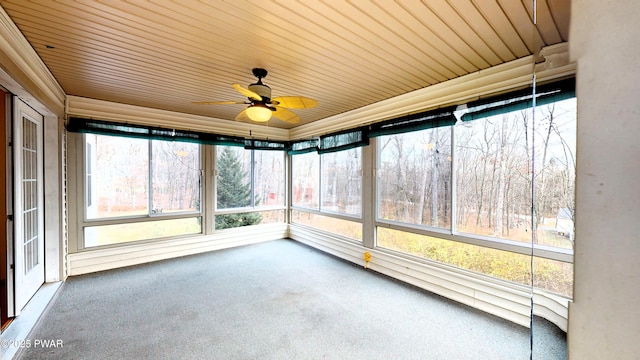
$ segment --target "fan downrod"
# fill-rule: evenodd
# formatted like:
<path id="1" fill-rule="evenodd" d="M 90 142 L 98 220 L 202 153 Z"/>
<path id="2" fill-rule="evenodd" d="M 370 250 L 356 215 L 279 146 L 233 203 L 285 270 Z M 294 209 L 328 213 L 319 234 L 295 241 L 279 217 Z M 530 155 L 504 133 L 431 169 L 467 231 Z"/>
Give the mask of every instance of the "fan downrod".
<path id="1" fill-rule="evenodd" d="M 254 76 L 258 78 L 259 82 L 262 78 L 266 77 L 268 73 L 267 70 L 266 70 L 262 68 L 253 68 L 252 71 Z"/>

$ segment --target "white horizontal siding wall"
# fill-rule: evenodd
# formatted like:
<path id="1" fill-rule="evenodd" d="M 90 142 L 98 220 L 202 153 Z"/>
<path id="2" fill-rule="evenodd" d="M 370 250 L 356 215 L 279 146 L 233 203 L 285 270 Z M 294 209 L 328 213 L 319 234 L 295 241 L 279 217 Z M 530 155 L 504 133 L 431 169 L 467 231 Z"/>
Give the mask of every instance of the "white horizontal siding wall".
<path id="1" fill-rule="evenodd" d="M 244 227 L 219 231 L 211 235 L 201 235 L 188 237 L 127 244 L 121 244 L 115 247 L 92 249 L 76 253 L 68 254 L 67 263 L 69 275 L 78 275 L 173 258 L 268 241 L 285 238 L 288 234 L 287 225 L 283 224 L 269 224 Z"/>
<path id="2" fill-rule="evenodd" d="M 400 256 L 392 252 L 379 249 L 369 249 L 355 242 L 346 240 L 339 236 L 303 226 L 292 224 L 290 228 L 290 238 L 351 262 L 364 266 L 363 252 L 369 252 L 372 256 L 368 267 L 372 270 L 392 277 L 407 283 L 527 327 L 529 326 L 531 293 L 529 287 L 497 279 L 435 262 L 414 260 Z M 567 331 L 568 299 L 536 289 L 534 293 L 534 314 L 546 319 L 555 324 L 562 330 Z"/>

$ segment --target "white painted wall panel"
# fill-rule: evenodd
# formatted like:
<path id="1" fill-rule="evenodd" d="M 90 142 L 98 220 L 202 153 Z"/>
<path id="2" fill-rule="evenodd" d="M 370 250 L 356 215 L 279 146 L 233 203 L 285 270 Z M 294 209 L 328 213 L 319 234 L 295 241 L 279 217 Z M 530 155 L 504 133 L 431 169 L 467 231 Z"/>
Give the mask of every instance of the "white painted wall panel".
<path id="1" fill-rule="evenodd" d="M 640 353 L 640 224 L 639 218 L 640 208 L 640 143 L 637 138 L 640 133 L 640 84 L 638 70 L 640 27 L 640 8 L 635 0 L 603 1 L 574 0 L 571 7 L 571 56 L 577 63 L 577 88 L 578 106 L 575 257 L 574 301 L 570 306 L 568 346 L 570 359 L 637 359 Z"/>

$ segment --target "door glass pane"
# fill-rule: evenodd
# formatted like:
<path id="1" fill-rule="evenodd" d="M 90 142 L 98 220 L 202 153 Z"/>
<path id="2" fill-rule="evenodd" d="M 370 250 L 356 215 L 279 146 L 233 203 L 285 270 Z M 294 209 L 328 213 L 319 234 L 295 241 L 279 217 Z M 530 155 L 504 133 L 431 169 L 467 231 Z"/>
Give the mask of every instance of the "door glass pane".
<path id="1" fill-rule="evenodd" d="M 39 210 L 38 205 L 38 179 L 37 158 L 38 154 L 37 131 L 37 124 L 23 117 L 22 148 L 22 197 L 22 223 L 23 237 L 24 275 L 30 272 L 35 266 L 39 264 L 38 227 Z"/>

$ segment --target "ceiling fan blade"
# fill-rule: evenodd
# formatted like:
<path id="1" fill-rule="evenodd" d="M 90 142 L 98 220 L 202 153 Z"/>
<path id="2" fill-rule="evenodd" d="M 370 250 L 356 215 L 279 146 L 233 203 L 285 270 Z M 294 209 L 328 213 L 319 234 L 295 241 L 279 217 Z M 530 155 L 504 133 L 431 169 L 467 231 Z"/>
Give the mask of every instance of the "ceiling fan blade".
<path id="1" fill-rule="evenodd" d="M 248 98 L 253 99 L 258 101 L 262 101 L 262 97 L 253 91 L 249 90 L 250 89 L 245 88 L 239 84 L 235 83 L 232 84 L 232 85 L 234 89 L 244 95 Z"/>
<path id="2" fill-rule="evenodd" d="M 236 121 L 250 121 L 250 119 L 247 114 L 247 109 L 244 109 L 244 110 L 237 114 L 235 118 Z"/>
<path id="3" fill-rule="evenodd" d="M 318 105 L 318 101 L 313 99 L 299 96 L 279 96 L 281 97 L 276 97 L 272 99 L 272 104 L 277 105 L 282 107 L 291 108 L 301 109 L 306 108 L 312 108 Z"/>
<path id="4" fill-rule="evenodd" d="M 289 110 L 279 106 L 274 106 L 275 110 L 272 115 L 277 118 L 285 122 L 293 124 L 297 124 L 301 121 L 300 120 L 299 116 L 293 112 Z"/>
<path id="5" fill-rule="evenodd" d="M 200 102 L 192 102 L 192 104 L 205 105 L 218 105 L 237 104 L 247 104 L 247 102 L 243 101 L 202 101 Z"/>

